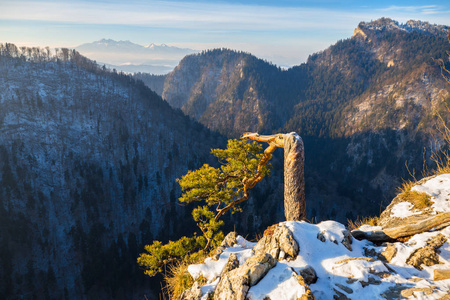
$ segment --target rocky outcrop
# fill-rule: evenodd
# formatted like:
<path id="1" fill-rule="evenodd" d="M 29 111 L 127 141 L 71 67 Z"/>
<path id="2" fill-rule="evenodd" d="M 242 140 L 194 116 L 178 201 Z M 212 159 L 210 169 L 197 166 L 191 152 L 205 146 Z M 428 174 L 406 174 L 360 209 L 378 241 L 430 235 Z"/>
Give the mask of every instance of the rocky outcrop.
<path id="1" fill-rule="evenodd" d="M 421 265 L 431 266 L 439 263 L 438 250 L 448 239 L 445 235 L 440 234 L 431 238 L 426 242 L 426 246 L 418 249 L 412 253 L 410 257 L 405 262 L 413 266 L 418 269 L 422 269 Z"/>
<path id="2" fill-rule="evenodd" d="M 195 281 L 191 288 L 184 291 L 177 299 L 178 300 L 200 300 L 203 295 L 202 290 L 201 292 L 200 286 L 198 281 Z"/>
<path id="3" fill-rule="evenodd" d="M 446 299 L 450 286 L 450 261 L 448 257 L 450 247 L 447 242 L 450 235 L 450 227 L 439 228 L 429 232 L 417 232 L 408 238 L 378 245 L 366 240 L 356 241 L 341 223 L 328 221 L 317 224 L 290 221 L 269 226 L 260 240 L 249 249 L 249 243 L 239 237 L 235 238 L 236 244 L 223 250 L 215 266 L 209 265 L 212 260 L 197 268 L 209 269 L 216 273 L 219 265 L 223 270 L 219 280 L 212 276 L 209 285 L 213 285 L 215 299 L 297 299 L 309 300 L 317 298 L 323 299 L 401 299 L 422 296 L 427 299 Z M 442 187 L 449 188 L 446 182 L 448 176 L 444 174 L 437 177 L 437 181 L 432 184 L 434 190 L 429 192 L 436 195 L 442 194 L 443 198 L 434 197 L 433 210 L 444 210 L 435 216 L 448 215 L 450 208 L 447 201 L 448 193 L 439 192 Z M 400 228 L 413 227 L 417 224 L 402 224 Z M 423 187 L 429 186 L 424 183 Z"/>
<path id="4" fill-rule="evenodd" d="M 278 260 L 287 259 L 295 259 L 299 251 L 299 246 L 294 238 L 292 233 L 287 227 L 283 225 L 279 226 L 276 225 L 269 228 L 265 233 L 268 233 L 264 235 L 253 249 L 255 253 L 260 255 L 265 253 L 269 253 L 273 257 Z"/>
<path id="5" fill-rule="evenodd" d="M 276 261 L 270 254 L 266 253 L 264 254 L 258 254 L 248 259 L 243 265 L 236 269 L 224 273 L 221 278 L 216 288 L 214 295 L 214 300 L 244 300 L 249 288 L 257 283 L 270 269 L 276 265 Z"/>
<path id="6" fill-rule="evenodd" d="M 407 238 L 423 232 L 440 230 L 450 225 L 450 174 L 442 174 L 425 178 L 399 194 L 382 213 L 377 223 L 378 227 L 373 230 L 356 230 L 352 231 L 352 235 L 358 239 L 367 239 L 376 242 L 380 242 L 393 241 L 402 238 Z"/>
<path id="7" fill-rule="evenodd" d="M 233 232 L 228 233 L 227 235 L 222 242 L 218 247 L 216 250 L 216 254 L 213 257 L 214 260 L 217 260 L 222 252 L 227 248 L 232 246 L 237 243 L 236 239 L 237 235 L 237 233 L 233 231 Z"/>
<path id="8" fill-rule="evenodd" d="M 401 291 L 401 296 L 405 297 L 409 297 L 414 295 L 415 292 L 421 292 L 425 294 L 426 295 L 430 295 L 434 292 L 435 288 L 436 287 L 430 286 L 432 287 L 418 288 L 412 288 L 406 289 Z"/>
<path id="9" fill-rule="evenodd" d="M 316 272 L 312 266 L 307 266 L 304 268 L 299 270 L 299 272 L 304 281 L 307 285 L 315 284 L 318 278 Z"/>
<path id="10" fill-rule="evenodd" d="M 383 228 L 393 228 L 407 224 L 417 223 L 435 215 L 435 213 L 431 207 L 423 208 L 419 210 L 414 209 L 413 203 L 411 203 L 410 208 L 411 213 L 408 215 L 403 215 L 403 216 L 395 214 L 395 208 L 399 207 L 398 205 L 406 202 L 410 203 L 402 197 L 402 193 L 396 196 L 381 214 L 379 220 L 377 221 L 377 225 Z M 416 183 L 417 186 L 428 181 L 429 180 L 434 178 L 435 176 L 423 178 L 423 179 Z"/>
<path id="11" fill-rule="evenodd" d="M 214 300 L 244 300 L 249 288 L 249 278 L 240 276 L 233 273 L 229 274 L 224 274 L 217 287 L 214 294 Z"/>
<path id="12" fill-rule="evenodd" d="M 387 247 L 386 248 L 381 254 L 382 257 L 388 262 L 389 262 L 394 258 L 397 253 L 397 249 L 393 243 L 387 243 Z"/>
<path id="13" fill-rule="evenodd" d="M 315 298 L 308 284 L 305 279 L 302 275 L 295 275 L 296 278 L 299 284 L 305 288 L 305 292 L 304 293 L 298 300 L 315 300 Z"/>
<path id="14" fill-rule="evenodd" d="M 222 276 L 226 273 L 239 267 L 239 261 L 236 255 L 234 254 L 230 254 L 230 255 L 227 262 L 222 271 L 221 276 Z"/>
<path id="15" fill-rule="evenodd" d="M 367 37 L 367 35 L 363 30 L 359 24 L 355 29 L 353 33 L 352 38 L 359 37 L 363 38 L 361 39 L 366 39 Z"/>
<path id="16" fill-rule="evenodd" d="M 444 280 L 450 279 L 450 269 L 443 269 L 445 270 L 440 269 L 436 269 L 435 271 L 434 269 L 434 274 L 433 278 L 435 281 Z"/>

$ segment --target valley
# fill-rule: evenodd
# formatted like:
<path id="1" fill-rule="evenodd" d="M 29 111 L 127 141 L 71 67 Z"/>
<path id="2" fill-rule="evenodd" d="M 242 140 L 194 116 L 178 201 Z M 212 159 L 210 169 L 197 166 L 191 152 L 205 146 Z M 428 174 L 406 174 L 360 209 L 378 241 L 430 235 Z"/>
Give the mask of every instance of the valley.
<path id="1" fill-rule="evenodd" d="M 167 75 L 136 74 L 132 76 L 97 64 L 74 50 L 62 48 L 55 52 L 38 48 L 17 47 L 7 43 L 0 45 L 0 294 L 12 299 L 143 299 L 158 299 L 161 278 L 146 278 L 135 262 L 144 245 L 156 240 L 166 241 L 192 234 L 196 227 L 190 216 L 192 206 L 182 206 L 178 201 L 181 191 L 176 179 L 206 163 L 217 166 L 209 150 L 213 148 L 224 148 L 227 139 L 236 138 L 247 131 L 265 134 L 295 131 L 303 137 L 306 159 L 305 170 L 307 219 L 315 223 L 324 220 L 345 221 L 378 214 L 390 203 L 403 179 L 421 179 L 423 170 L 434 168 L 432 154 L 446 147 L 437 128 L 439 113 L 447 122 L 450 118 L 445 108 L 450 102 L 450 87 L 442 77 L 438 61 L 447 57 L 449 27 L 417 21 L 400 24 L 393 20 L 384 18 L 356 26 L 354 35 L 310 56 L 306 63 L 285 70 L 245 52 L 226 49 L 214 49 L 188 55 Z M 243 213 L 224 216 L 225 232 L 234 229 L 251 240 L 271 225 L 283 220 L 283 158 L 281 151 L 274 153 L 272 175 L 259 183 L 243 206 Z"/>

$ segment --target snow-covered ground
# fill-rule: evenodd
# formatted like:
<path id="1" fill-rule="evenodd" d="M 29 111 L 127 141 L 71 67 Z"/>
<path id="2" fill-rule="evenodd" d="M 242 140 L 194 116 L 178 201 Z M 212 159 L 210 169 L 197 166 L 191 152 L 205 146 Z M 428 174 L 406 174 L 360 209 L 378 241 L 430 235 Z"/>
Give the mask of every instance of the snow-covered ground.
<path id="1" fill-rule="evenodd" d="M 433 202 L 432 207 L 435 212 L 443 212 L 450 211 L 450 174 L 442 174 L 424 182 L 423 184 L 415 186 L 410 190 L 420 192 L 424 192 L 431 196 L 431 201 Z"/>
<path id="2" fill-rule="evenodd" d="M 299 299 L 305 291 L 305 287 L 299 284 L 294 275 L 307 266 L 313 267 L 318 277 L 317 282 L 309 286 L 316 299 L 332 299 L 337 291 L 352 299 L 390 299 L 401 290 L 413 288 L 424 289 L 422 292 L 418 290 L 412 293 L 411 299 L 439 299 L 447 294 L 450 289 L 450 279 L 438 281 L 433 281 L 433 269 L 450 269 L 450 246 L 447 242 L 440 248 L 441 252 L 439 256 L 440 264 L 432 266 L 423 266 L 423 270 L 419 270 L 405 263 L 409 256 L 417 249 L 424 246 L 428 239 L 441 233 L 448 237 L 450 233 L 450 227 L 438 232 L 425 233 L 414 236 L 408 243 L 395 243 L 397 254 L 390 264 L 365 256 L 364 253 L 372 249 L 378 254 L 385 250 L 386 246 L 377 246 L 367 240 L 359 241 L 352 238 L 352 252 L 342 244 L 344 225 L 333 221 L 328 221 L 318 224 L 311 224 L 304 222 L 288 222 L 280 223 L 286 225 L 292 232 L 300 247 L 299 256 L 294 260 L 290 261 L 282 260 L 277 263 L 260 282 L 250 288 L 247 295 L 248 299 L 263 299 L 267 296 L 271 299 Z M 229 255 L 233 253 L 237 255 L 241 264 L 251 256 L 252 250 L 246 249 L 240 243 L 223 251 L 218 261 L 208 260 L 205 264 L 191 265 L 188 270 L 195 279 L 201 275 L 208 279 L 208 284 L 202 288 L 203 295 L 202 299 L 208 299 L 207 293 L 213 291 L 219 281 L 218 277 L 228 259 Z M 316 236 L 321 232 L 327 237 L 325 242 L 320 241 Z M 425 288 L 430 288 L 434 292 L 427 296 Z M 419 281 L 413 278 L 419 278 L 424 279 Z"/>
<path id="3" fill-rule="evenodd" d="M 416 185 L 410 189 L 412 191 L 425 193 L 431 196 L 431 202 L 434 202 L 431 206 L 433 213 L 437 213 L 446 212 L 450 211 L 450 174 L 443 174 L 430 179 L 419 185 Z M 413 209 L 413 205 L 409 202 L 405 201 L 404 202 L 400 202 L 393 206 L 391 212 L 391 217 L 405 218 L 409 217 L 413 215 L 421 214 L 421 211 Z"/>
<path id="4" fill-rule="evenodd" d="M 345 238 L 344 234 L 346 229 L 344 225 L 334 221 L 327 221 L 316 224 L 290 221 L 282 223 L 291 231 L 300 248 L 298 256 L 291 261 L 281 260 L 255 285 L 249 288 L 247 299 L 299 299 L 306 291 L 305 287 L 298 283 L 295 275 L 307 267 L 313 267 L 317 276 L 317 281 L 309 286 L 316 299 L 331 299 L 335 296 L 346 297 L 350 299 L 440 299 L 450 293 L 450 279 L 436 280 L 434 270 L 450 270 L 450 245 L 446 241 L 438 250 L 439 264 L 428 266 L 422 264 L 418 269 L 406 262 L 415 251 L 426 246 L 428 240 L 442 233 L 448 240 L 450 233 L 450 226 L 439 231 L 417 234 L 406 242 L 397 242 L 389 246 L 397 252 L 388 262 L 380 259 L 380 254 L 388 248 L 386 244 L 378 246 L 367 240 L 359 241 L 351 237 L 351 251 L 342 243 Z M 239 236 L 237 244 L 225 250 L 217 261 L 208 259 L 205 264 L 191 265 L 188 270 L 193 277 L 197 278 L 201 275 L 208 279 L 208 284 L 202 288 L 203 295 L 202 299 L 208 299 L 208 293 L 212 292 L 219 281 L 219 276 L 231 253 L 236 254 L 241 265 L 247 259 L 253 255 L 252 244 Z M 441 208 L 445 211 L 450 211 L 447 204 L 450 192 L 450 174 L 437 176 L 414 189 L 430 193 L 437 208 Z"/>

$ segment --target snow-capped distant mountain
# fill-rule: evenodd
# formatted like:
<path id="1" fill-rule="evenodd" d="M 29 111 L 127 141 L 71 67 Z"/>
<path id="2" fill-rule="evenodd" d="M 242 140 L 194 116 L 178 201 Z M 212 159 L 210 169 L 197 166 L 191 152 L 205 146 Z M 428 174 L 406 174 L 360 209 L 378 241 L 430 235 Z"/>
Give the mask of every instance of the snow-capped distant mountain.
<path id="1" fill-rule="evenodd" d="M 129 73 L 140 72 L 146 72 L 156 74 L 165 74 L 171 71 L 179 62 L 184 56 L 197 52 L 196 50 L 185 48 L 180 48 L 164 44 L 158 45 L 154 43 L 144 46 L 127 41 L 117 41 L 110 39 L 103 39 L 90 43 L 83 44 L 75 48 L 79 52 L 87 57 L 107 66 L 114 66 L 117 70 Z"/>

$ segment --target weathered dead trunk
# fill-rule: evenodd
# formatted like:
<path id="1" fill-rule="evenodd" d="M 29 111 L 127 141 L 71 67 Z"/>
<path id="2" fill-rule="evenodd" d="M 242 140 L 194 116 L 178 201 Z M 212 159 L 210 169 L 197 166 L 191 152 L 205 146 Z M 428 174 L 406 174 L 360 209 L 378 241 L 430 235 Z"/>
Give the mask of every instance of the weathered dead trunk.
<path id="1" fill-rule="evenodd" d="M 285 216 L 287 221 L 298 221 L 306 219 L 305 198 L 304 165 L 304 147 L 303 142 L 300 136 L 294 132 L 287 134 L 261 135 L 254 133 L 245 133 L 242 138 L 255 140 L 268 143 L 269 147 L 264 151 L 265 155 L 261 163 L 265 164 L 277 147 L 284 148 L 284 185 L 285 189 L 284 194 L 284 200 Z"/>
<path id="2" fill-rule="evenodd" d="M 386 229 L 368 232 L 357 230 L 353 230 L 352 234 L 354 238 L 359 240 L 366 239 L 370 241 L 377 242 L 393 241 L 399 238 L 409 237 L 417 234 L 432 230 L 439 230 L 448 226 L 450 226 L 450 212 L 446 212 L 433 216 L 421 221 L 412 224 L 408 224 L 392 228 L 386 228 Z"/>
<path id="3" fill-rule="evenodd" d="M 302 139 L 295 133 L 284 134 L 284 201 L 285 217 L 287 221 L 298 221 L 306 219 L 305 198 L 304 164 L 304 147 Z"/>

